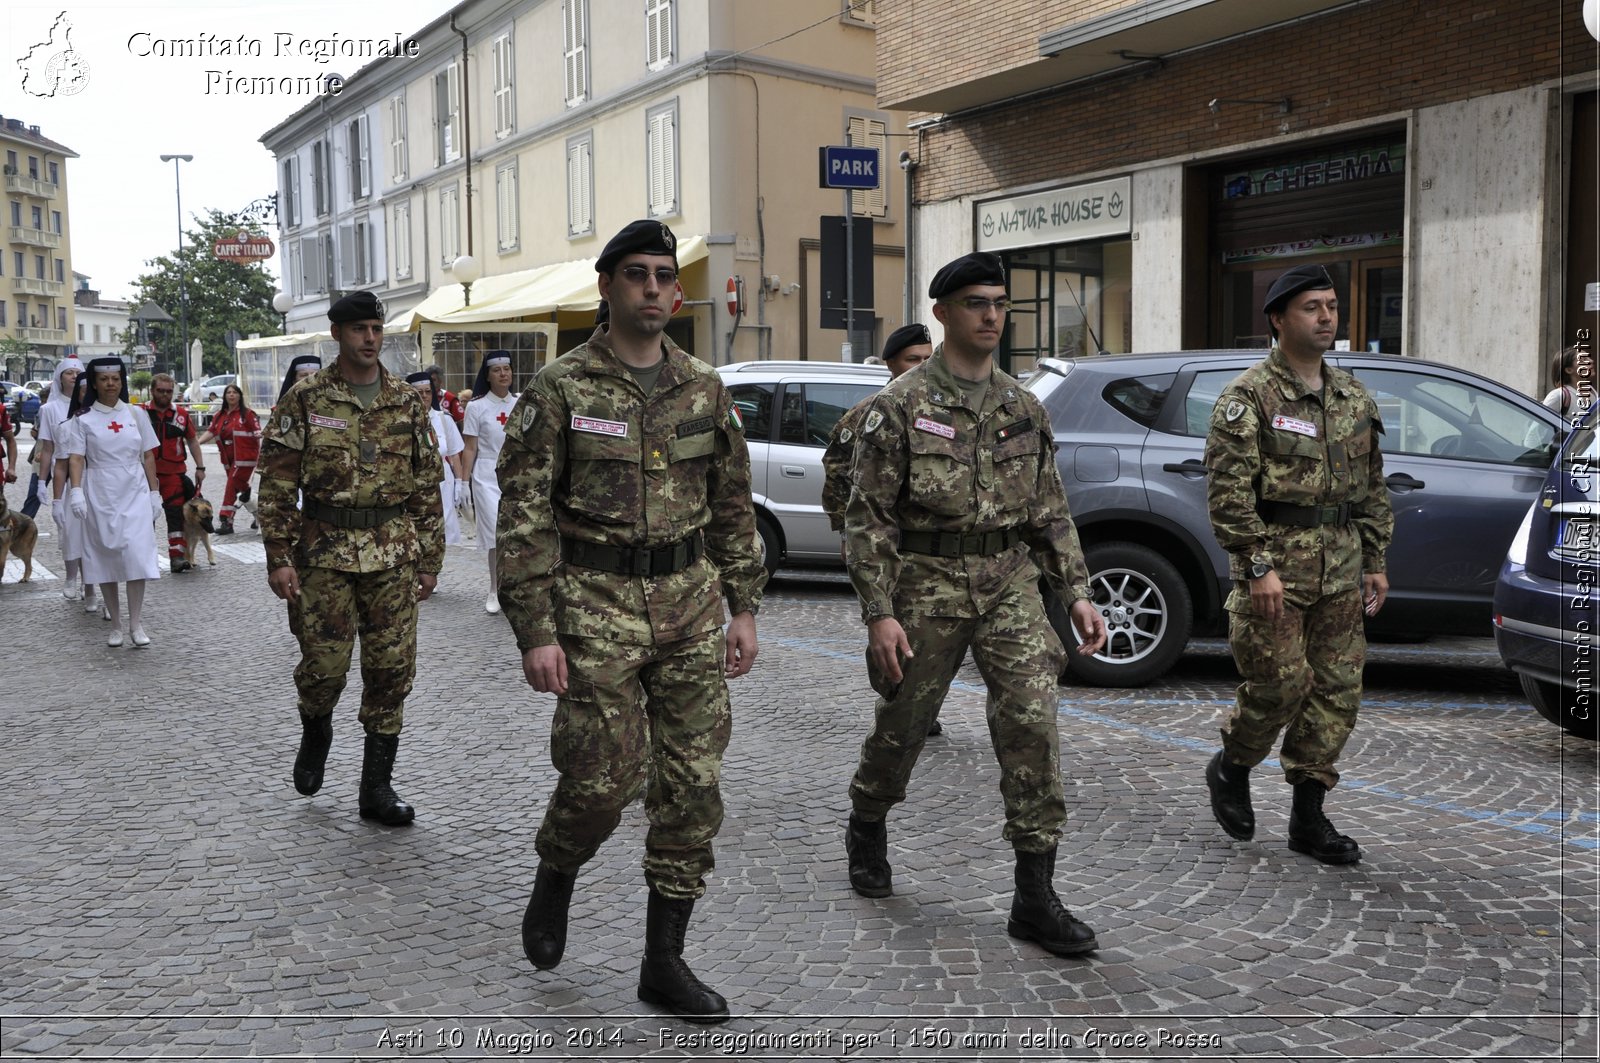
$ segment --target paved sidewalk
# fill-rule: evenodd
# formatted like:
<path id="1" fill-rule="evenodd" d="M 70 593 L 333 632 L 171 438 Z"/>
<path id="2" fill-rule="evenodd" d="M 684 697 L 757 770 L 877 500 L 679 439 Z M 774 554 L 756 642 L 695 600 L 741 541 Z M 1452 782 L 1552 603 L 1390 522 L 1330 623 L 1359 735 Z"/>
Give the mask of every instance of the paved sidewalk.
<path id="1" fill-rule="evenodd" d="M 735 732 L 725 769 L 726 822 L 717 843 L 718 866 L 688 932 L 690 964 L 729 998 L 735 1020 L 708 1031 L 656 1015 L 635 998 L 645 902 L 639 806 L 579 879 L 566 958 L 556 972 L 532 970 L 517 937 L 536 863 L 531 842 L 553 781 L 547 746 L 553 699 L 525 687 L 507 624 L 484 613 L 483 555 L 452 547 L 436 599 L 422 605 L 419 673 L 396 771 L 397 790 L 419 809 L 413 828 L 391 831 L 357 818 L 356 680 L 341 703 L 325 789 L 309 800 L 292 791 L 295 648 L 244 517 L 212 568 L 156 581 L 146 602 L 150 649 L 107 649 L 103 622 L 60 598 L 60 581 L 0 585 L 8 695 L 0 704 L 0 1055 L 7 1059 L 501 1058 L 980 1059 L 1593 1058 L 1596 1052 L 1596 778 L 1594 745 L 1564 740 L 1523 706 L 1488 648 L 1375 647 L 1367 702 L 1331 812 L 1366 848 L 1361 864 L 1324 868 L 1283 848 L 1288 792 L 1272 770 L 1257 773 L 1258 840 L 1233 844 L 1211 823 L 1201 773 L 1232 678 L 1215 643 L 1158 686 L 1133 692 L 1063 688 L 1063 759 L 1072 814 L 1056 880 L 1066 902 L 1097 930 L 1103 948 L 1091 958 L 1065 961 L 1005 935 L 1011 871 L 978 677 L 968 662 L 890 829 L 896 895 L 870 902 L 849 891 L 842 848 L 845 790 L 870 710 L 854 603 L 840 582 L 777 582 L 762 613 L 757 671 L 733 685 Z M 42 540 L 36 562 L 59 573 L 55 541 Z"/>

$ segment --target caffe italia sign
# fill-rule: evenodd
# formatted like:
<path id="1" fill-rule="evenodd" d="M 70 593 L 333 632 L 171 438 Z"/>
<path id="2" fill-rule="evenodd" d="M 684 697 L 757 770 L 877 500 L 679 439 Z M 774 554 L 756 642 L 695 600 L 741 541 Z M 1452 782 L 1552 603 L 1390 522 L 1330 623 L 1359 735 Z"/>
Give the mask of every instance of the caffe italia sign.
<path id="1" fill-rule="evenodd" d="M 975 206 L 976 248 L 993 251 L 1022 247 L 1067 243 L 1129 234 L 1131 230 L 1131 177 L 1122 177 L 1060 188 L 1024 196 L 981 202 Z"/>
<path id="2" fill-rule="evenodd" d="M 247 263 L 252 263 L 270 260 L 275 254 L 275 246 L 268 236 L 264 234 L 240 231 L 233 235 L 218 239 L 213 246 L 213 256 L 220 261 Z"/>

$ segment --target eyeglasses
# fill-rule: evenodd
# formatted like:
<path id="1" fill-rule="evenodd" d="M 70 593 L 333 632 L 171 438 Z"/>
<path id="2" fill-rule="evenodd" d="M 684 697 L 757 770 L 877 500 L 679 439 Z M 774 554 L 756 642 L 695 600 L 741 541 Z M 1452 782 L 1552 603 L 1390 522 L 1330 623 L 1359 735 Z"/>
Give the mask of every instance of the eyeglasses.
<path id="1" fill-rule="evenodd" d="M 981 314 L 991 308 L 1000 314 L 1006 314 L 1011 308 L 1011 301 L 1005 297 L 990 299 L 982 297 L 971 296 L 953 300 L 946 300 L 948 304 L 958 305 L 976 314 Z"/>
<path id="2" fill-rule="evenodd" d="M 621 268 L 620 273 L 635 285 L 644 285 L 652 275 L 661 287 L 667 287 L 675 284 L 678 278 L 678 273 L 674 269 L 664 267 L 658 268 L 653 271 L 641 266 L 632 265 Z"/>

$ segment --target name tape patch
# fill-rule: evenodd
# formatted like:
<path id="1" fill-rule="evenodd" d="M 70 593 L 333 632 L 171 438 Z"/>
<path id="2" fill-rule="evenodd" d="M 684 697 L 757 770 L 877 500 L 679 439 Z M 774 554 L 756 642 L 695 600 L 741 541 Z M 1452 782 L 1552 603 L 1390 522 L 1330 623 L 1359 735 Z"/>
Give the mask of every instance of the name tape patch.
<path id="1" fill-rule="evenodd" d="M 628 433 L 628 423 L 595 418 L 573 415 L 570 422 L 571 430 L 617 437 L 626 437 Z"/>
<path id="2" fill-rule="evenodd" d="M 715 419 L 710 416 L 704 416 L 679 424 L 676 429 L 676 436 L 681 439 L 687 437 L 712 431 L 715 426 Z"/>
<path id="3" fill-rule="evenodd" d="M 912 424 L 915 429 L 937 435 L 947 439 L 954 439 L 957 433 L 954 427 L 926 417 L 917 417 Z"/>
<path id="4" fill-rule="evenodd" d="M 317 414 L 308 414 L 307 419 L 310 424 L 317 426 L 344 430 L 349 426 L 346 419 L 332 418 Z"/>
<path id="5" fill-rule="evenodd" d="M 1282 415 L 1276 415 L 1272 420 L 1272 426 L 1277 429 L 1293 432 L 1315 438 L 1318 434 L 1318 428 L 1314 423 Z"/>

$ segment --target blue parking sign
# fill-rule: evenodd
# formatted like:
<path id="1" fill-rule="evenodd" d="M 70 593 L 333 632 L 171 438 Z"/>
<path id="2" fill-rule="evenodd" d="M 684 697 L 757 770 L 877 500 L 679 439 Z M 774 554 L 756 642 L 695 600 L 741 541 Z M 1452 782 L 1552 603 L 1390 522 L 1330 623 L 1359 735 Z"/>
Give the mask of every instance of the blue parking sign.
<path id="1" fill-rule="evenodd" d="M 819 187 L 849 189 L 874 189 L 880 187 L 880 154 L 878 149 L 842 146 L 824 146 L 819 149 L 820 174 Z"/>

